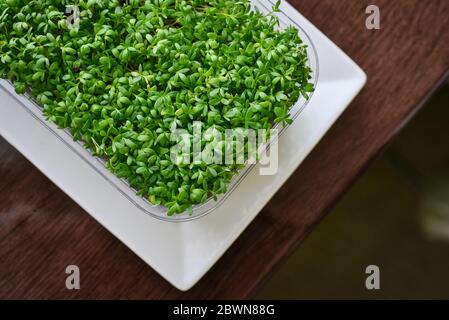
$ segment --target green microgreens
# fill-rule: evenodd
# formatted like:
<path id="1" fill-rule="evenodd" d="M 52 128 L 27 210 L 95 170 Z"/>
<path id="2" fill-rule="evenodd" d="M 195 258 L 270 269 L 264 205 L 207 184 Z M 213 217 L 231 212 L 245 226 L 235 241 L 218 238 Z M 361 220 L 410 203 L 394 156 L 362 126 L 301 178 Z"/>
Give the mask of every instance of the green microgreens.
<path id="1" fill-rule="evenodd" d="M 193 121 L 200 122 L 204 129 L 214 126 L 222 132 L 228 128 L 269 129 L 276 123 L 290 123 L 289 110 L 301 96 L 306 97 L 315 89 L 310 82 L 311 71 L 308 66 L 307 50 L 293 25 L 282 31 L 277 30 L 278 20 L 273 13 L 267 15 L 252 9 L 248 0 L 81 0 L 0 0 L 0 76 L 12 80 L 18 93 L 29 92 L 43 108 L 44 114 L 61 128 L 69 128 L 74 140 L 82 140 L 95 155 L 105 158 L 109 169 L 154 204 L 167 206 L 169 215 L 190 210 L 193 205 L 202 203 L 225 192 L 233 176 L 237 174 L 242 165 L 194 163 L 190 165 L 175 165 L 170 159 L 170 134 L 174 128 L 182 128 L 191 132 Z M 67 24 L 66 7 L 77 5 L 80 12 L 79 29 L 73 29 Z M 272 11 L 279 10 L 279 0 Z"/>

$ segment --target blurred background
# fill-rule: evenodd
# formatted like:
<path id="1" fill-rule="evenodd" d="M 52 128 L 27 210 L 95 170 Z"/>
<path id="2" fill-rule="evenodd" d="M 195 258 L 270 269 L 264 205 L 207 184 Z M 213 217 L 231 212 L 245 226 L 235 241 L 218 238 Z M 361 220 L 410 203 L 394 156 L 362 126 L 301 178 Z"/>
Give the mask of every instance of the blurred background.
<path id="1" fill-rule="evenodd" d="M 449 85 L 447 82 L 430 100 L 403 130 L 381 157 L 377 159 L 328 216 L 257 294 L 257 299 L 332 299 L 336 298 L 391 299 L 449 299 Z M 380 290 L 367 290 L 365 286 L 365 268 L 369 265 L 377 265 L 380 269 Z"/>

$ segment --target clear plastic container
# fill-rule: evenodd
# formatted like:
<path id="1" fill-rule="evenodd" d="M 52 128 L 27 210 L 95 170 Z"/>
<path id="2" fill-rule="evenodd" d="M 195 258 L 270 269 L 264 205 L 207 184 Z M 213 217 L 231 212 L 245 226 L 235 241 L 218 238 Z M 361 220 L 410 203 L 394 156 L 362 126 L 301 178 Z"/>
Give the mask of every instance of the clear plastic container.
<path id="1" fill-rule="evenodd" d="M 33 117 L 60 139 L 68 148 L 68 152 L 75 152 L 81 159 L 87 163 L 105 179 L 115 187 L 123 196 L 137 207 L 144 213 L 161 220 L 174 222 L 189 221 L 202 217 L 219 207 L 244 179 L 250 171 L 254 169 L 255 165 L 248 165 L 240 171 L 240 173 L 232 179 L 227 192 L 219 197 L 216 201 L 212 198 L 202 204 L 193 207 L 192 213 L 184 213 L 171 216 L 167 216 L 167 208 L 163 206 L 157 206 L 152 204 L 146 199 L 137 195 L 135 190 L 131 188 L 125 180 L 117 177 L 107 169 L 104 160 L 92 155 L 89 150 L 84 148 L 82 142 L 74 142 L 69 131 L 59 129 L 53 124 L 48 122 L 42 114 L 42 108 L 37 104 L 28 96 L 18 96 L 15 92 L 14 88 L 10 82 L 4 81 L 0 81 L 0 86 L 4 87 L 9 93 L 17 99 L 24 108 L 33 115 Z M 309 65 L 312 70 L 312 81 L 316 86 L 319 72 L 319 68 L 316 50 L 310 38 L 301 27 L 290 18 L 283 11 L 276 13 L 280 23 L 279 28 L 284 30 L 287 26 L 292 25 L 296 27 L 300 36 L 304 43 L 308 48 Z M 298 118 L 310 99 L 308 100 L 302 98 L 290 109 L 290 115 L 294 122 Z M 251 0 L 253 7 L 265 14 L 269 12 L 274 4 L 271 0 Z M 274 128 L 279 130 L 279 136 L 284 132 L 287 127 L 278 125 Z M 267 144 L 264 148 L 269 148 L 269 144 Z"/>

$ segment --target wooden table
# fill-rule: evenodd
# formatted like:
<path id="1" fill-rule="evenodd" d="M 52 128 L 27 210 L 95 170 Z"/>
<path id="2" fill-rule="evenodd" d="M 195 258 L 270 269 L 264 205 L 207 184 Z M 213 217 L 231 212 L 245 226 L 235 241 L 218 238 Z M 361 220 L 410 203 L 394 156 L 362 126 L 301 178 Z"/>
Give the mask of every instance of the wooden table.
<path id="1" fill-rule="evenodd" d="M 367 72 L 369 79 L 367 86 L 308 158 L 213 269 L 191 291 L 184 293 L 176 290 L 102 227 L 45 177 L 4 140 L 0 140 L 0 298 L 141 298 L 148 299 L 181 298 L 250 298 L 276 268 L 280 266 L 329 211 L 343 194 L 441 83 L 449 69 L 449 0 L 378 0 L 374 1 L 346 0 L 290 0 L 298 9 L 347 53 Z M 76 263 L 82 271 L 82 290 L 70 291 L 65 288 L 65 266 Z M 381 9 L 381 30 L 367 30 L 365 26 L 365 7 L 374 3 Z"/>

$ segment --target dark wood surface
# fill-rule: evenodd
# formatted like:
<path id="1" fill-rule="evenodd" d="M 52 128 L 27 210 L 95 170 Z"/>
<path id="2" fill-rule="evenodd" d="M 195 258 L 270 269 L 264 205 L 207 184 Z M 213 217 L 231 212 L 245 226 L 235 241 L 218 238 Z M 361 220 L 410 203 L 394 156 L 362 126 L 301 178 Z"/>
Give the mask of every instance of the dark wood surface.
<path id="1" fill-rule="evenodd" d="M 371 1 L 349 0 L 290 0 L 300 11 L 347 53 L 368 73 L 369 81 L 365 88 L 319 145 L 218 263 L 192 290 L 186 293 L 179 292 L 164 280 L 102 227 L 45 177 L 4 140 L 0 138 L 0 298 L 142 298 L 146 299 L 167 298 L 250 298 L 267 278 L 289 255 L 328 212 L 353 182 L 418 109 L 443 78 L 449 68 L 449 0 L 381 0 Z M 82 288 L 78 291 L 68 291 L 65 287 L 65 266 L 76 263 L 82 270 Z M 368 31 L 365 26 L 365 7 L 374 3 L 381 8 L 381 31 Z"/>

